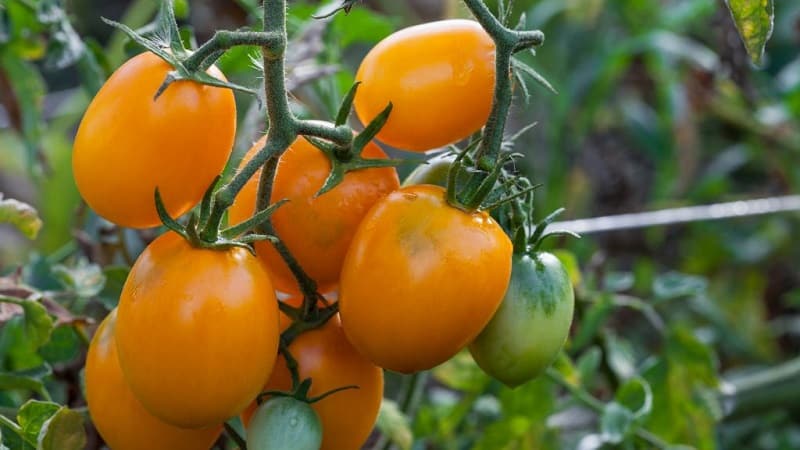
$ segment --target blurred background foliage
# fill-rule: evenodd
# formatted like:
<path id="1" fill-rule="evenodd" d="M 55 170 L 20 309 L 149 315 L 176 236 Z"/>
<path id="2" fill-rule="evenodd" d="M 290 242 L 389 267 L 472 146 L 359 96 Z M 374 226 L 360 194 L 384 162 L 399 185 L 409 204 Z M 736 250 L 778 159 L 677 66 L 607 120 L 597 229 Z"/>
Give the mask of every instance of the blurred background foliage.
<path id="1" fill-rule="evenodd" d="M 700 449 L 800 449 L 798 350 L 800 346 L 800 216 L 795 213 L 601 234 L 559 243 L 577 287 L 577 316 L 568 347 L 549 375 L 511 391 L 481 373 L 466 353 L 429 373 L 408 379 L 389 374 L 385 404 L 370 448 L 471 449 L 654 448 L 666 443 Z M 523 59 L 554 84 L 556 96 L 524 76 L 526 86 L 518 85 L 509 134 L 537 121 L 514 145 L 524 155 L 517 168 L 545 187 L 537 191 L 538 218 L 563 205 L 568 219 L 800 192 L 800 2 L 775 1 L 775 27 L 760 68 L 751 63 L 724 2 L 711 0 L 515 0 L 511 19 L 545 31 L 546 45 Z M 88 336 L 97 320 L 113 308 L 131 262 L 157 231 L 121 230 L 93 215 L 80 200 L 70 172 L 71 143 L 78 122 L 92 95 L 107 75 L 137 49 L 99 19 L 102 15 L 136 27 L 146 26 L 158 7 L 153 0 L 4 0 L 0 12 L 0 194 L 35 206 L 44 225 L 33 242 L 8 225 L 0 224 L 0 290 L 34 292 L 44 296 L 50 323 L 35 311 L 16 312 L 0 304 L 0 413 L 12 416 L 32 392 L 86 414 L 79 381 Z M 337 2 L 290 1 L 289 83 L 298 115 L 329 119 L 352 82 L 356 66 L 368 49 L 397 28 L 447 17 L 469 17 L 456 0 L 371 0 L 329 20 L 311 20 L 311 16 L 329 11 Z M 175 3 L 187 40 L 205 41 L 219 28 L 259 27 L 256 0 L 183 0 Z M 232 167 L 263 129 L 262 113 L 253 99 L 237 94 L 240 125 Z M 258 87 L 252 47 L 233 50 L 218 63 L 233 82 Z M 102 444 L 89 425 L 88 449 Z"/>

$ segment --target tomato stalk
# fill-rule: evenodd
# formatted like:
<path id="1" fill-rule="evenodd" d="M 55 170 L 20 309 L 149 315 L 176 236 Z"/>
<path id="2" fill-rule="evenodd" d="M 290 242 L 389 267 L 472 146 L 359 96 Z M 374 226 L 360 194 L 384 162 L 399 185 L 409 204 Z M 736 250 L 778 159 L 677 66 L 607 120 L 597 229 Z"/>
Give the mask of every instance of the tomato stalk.
<path id="1" fill-rule="evenodd" d="M 514 53 L 540 45 L 544 42 L 544 34 L 539 30 L 519 31 L 511 29 L 502 24 L 491 12 L 482 0 L 463 0 L 466 6 L 481 25 L 495 42 L 495 81 L 494 94 L 491 112 L 483 131 L 482 139 L 474 155 L 476 166 L 483 173 L 478 176 L 471 176 L 462 196 L 456 202 L 455 206 L 468 210 L 478 209 L 489 193 L 480 187 L 502 163 L 501 153 L 506 122 L 513 98 L 511 78 L 512 57 Z M 456 186 L 448 183 L 448 192 L 455 191 Z M 453 192 L 448 198 L 457 199 Z"/>

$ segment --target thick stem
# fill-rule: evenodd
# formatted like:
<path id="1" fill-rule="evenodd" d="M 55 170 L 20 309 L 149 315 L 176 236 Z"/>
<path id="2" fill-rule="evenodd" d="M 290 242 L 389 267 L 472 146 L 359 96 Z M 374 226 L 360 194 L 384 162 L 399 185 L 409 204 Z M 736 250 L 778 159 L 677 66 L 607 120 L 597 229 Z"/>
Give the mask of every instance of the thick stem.
<path id="1" fill-rule="evenodd" d="M 249 45 L 265 47 L 274 45 L 280 41 L 280 36 L 273 32 L 239 31 L 220 30 L 215 32 L 212 38 L 207 41 L 202 45 L 188 58 L 184 62 L 184 67 L 191 72 L 203 66 L 206 60 L 214 56 L 219 57 L 222 51 L 241 45 Z"/>
<path id="2" fill-rule="evenodd" d="M 348 147 L 352 144 L 353 136 L 353 131 L 347 125 L 335 126 L 328 122 L 312 120 L 302 120 L 297 122 L 297 130 L 299 134 L 316 137 L 331 141 L 338 146 L 344 147 Z"/>

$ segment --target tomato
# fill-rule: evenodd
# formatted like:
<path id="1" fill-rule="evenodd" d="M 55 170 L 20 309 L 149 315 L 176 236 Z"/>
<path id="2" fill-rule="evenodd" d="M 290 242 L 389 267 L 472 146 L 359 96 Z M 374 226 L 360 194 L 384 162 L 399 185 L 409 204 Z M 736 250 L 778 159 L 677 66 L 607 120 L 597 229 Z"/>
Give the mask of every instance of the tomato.
<path id="1" fill-rule="evenodd" d="M 276 172 L 271 199 L 271 204 L 285 198 L 290 200 L 274 213 L 272 221 L 276 233 L 283 241 L 307 273 L 318 282 L 320 291 L 325 292 L 333 288 L 338 281 L 343 260 L 356 228 L 367 211 L 377 200 L 399 187 L 399 179 L 395 168 L 370 168 L 347 173 L 340 185 L 318 197 L 314 197 L 331 171 L 330 161 L 323 153 L 301 137 L 282 155 Z M 299 288 L 294 277 L 280 255 L 269 242 L 260 242 L 255 245 L 258 256 L 267 264 L 277 289 L 284 292 L 297 293 Z M 249 182 L 238 196 L 230 211 L 230 223 L 238 223 L 252 216 L 255 209 L 258 180 L 257 174 Z M 369 143 L 361 155 L 367 158 L 386 158 L 386 154 L 375 144 Z M 245 157 L 243 165 L 265 144 L 263 139 L 253 146 Z"/>
<path id="2" fill-rule="evenodd" d="M 379 43 L 366 55 L 357 72 L 356 80 L 361 82 L 354 104 L 356 113 L 362 122 L 368 123 L 391 102 L 393 106 L 389 119 L 376 137 L 384 143 L 406 150 L 425 151 L 463 139 L 480 129 L 488 119 L 492 105 L 495 74 L 495 47 L 493 41 L 477 22 L 466 20 L 444 20 L 410 27 L 396 32 Z"/>
<path id="3" fill-rule="evenodd" d="M 169 86 L 156 101 L 154 95 L 172 67 L 151 52 L 145 52 L 134 57 L 116 70 L 95 96 L 82 119 L 75 140 L 72 162 L 74 177 L 81 195 L 99 215 L 122 226 L 141 228 L 161 225 L 154 205 L 154 190 L 158 186 L 168 212 L 174 217 L 181 215 L 198 203 L 214 178 L 222 171 L 231 152 L 236 126 L 236 113 L 233 93 L 228 89 L 207 86 L 191 81 L 178 81 Z M 214 77 L 225 79 L 220 71 L 213 67 L 208 72 Z"/>
<path id="4" fill-rule="evenodd" d="M 342 272 L 339 301 L 341 318 L 346 335 L 357 350 L 381 367 L 405 373 L 428 369 L 447 360 L 468 344 L 488 322 L 500 304 L 509 281 L 511 266 L 512 244 L 501 228 L 486 212 L 468 213 L 447 205 L 444 188 L 428 185 L 416 185 L 402 188 L 390 194 L 373 207 L 359 226 L 345 260 Z"/>
<path id="5" fill-rule="evenodd" d="M 202 427 L 219 423 L 240 413 L 259 392 L 270 375 L 277 353 L 279 334 L 278 307 L 272 285 L 262 264 L 245 249 L 233 248 L 224 251 L 195 248 L 175 233 L 169 232 L 152 242 L 136 261 L 123 287 L 119 304 L 116 337 L 123 372 L 132 390 L 147 410 L 164 421 L 183 427 Z"/>
<path id="6" fill-rule="evenodd" d="M 290 397 L 276 397 L 262 404 L 255 412 L 247 428 L 247 448 L 255 450 L 319 450 L 322 440 L 322 426 L 319 418 L 310 405 Z"/>
<path id="7" fill-rule="evenodd" d="M 424 164 L 418 165 L 404 180 L 401 186 L 408 186 L 420 184 L 429 184 L 446 187 L 447 183 L 449 170 L 455 159 L 455 155 L 447 154 L 436 156 L 430 159 Z"/>
<path id="8" fill-rule="evenodd" d="M 125 381 L 119 364 L 114 336 L 116 309 L 106 317 L 99 327 L 89 346 L 85 369 L 85 385 L 87 402 L 92 421 L 109 447 L 115 450 L 138 450 L 146 448 L 153 450 L 188 450 L 209 449 L 220 435 L 222 428 L 221 424 L 202 429 L 182 429 L 166 423 L 149 414 L 133 394 Z"/>
<path id="9" fill-rule="evenodd" d="M 349 389 L 335 393 L 311 405 L 320 417 L 323 427 L 322 450 L 359 450 L 369 436 L 377 418 L 383 395 L 383 371 L 358 353 L 348 341 L 343 332 L 338 315 L 331 318 L 323 327 L 300 334 L 289 346 L 289 351 L 298 363 L 300 379 L 312 378 L 312 383 L 309 395 L 313 397 L 341 387 L 355 385 L 359 389 Z M 279 356 L 271 378 L 263 390 L 289 391 L 292 387 L 291 376 L 283 357 Z M 300 298 L 289 298 L 288 303 L 298 305 Z M 282 325 L 288 327 L 289 319 L 282 315 Z M 243 414 L 243 420 L 247 424 L 251 411 Z"/>
<path id="10" fill-rule="evenodd" d="M 502 304 L 488 325 L 470 345 L 469 349 L 475 360 L 485 372 L 513 388 L 541 374 L 553 361 L 567 339 L 573 317 L 574 295 L 569 276 L 559 259 L 550 253 L 540 252 L 532 255 L 514 254 L 510 284 Z"/>

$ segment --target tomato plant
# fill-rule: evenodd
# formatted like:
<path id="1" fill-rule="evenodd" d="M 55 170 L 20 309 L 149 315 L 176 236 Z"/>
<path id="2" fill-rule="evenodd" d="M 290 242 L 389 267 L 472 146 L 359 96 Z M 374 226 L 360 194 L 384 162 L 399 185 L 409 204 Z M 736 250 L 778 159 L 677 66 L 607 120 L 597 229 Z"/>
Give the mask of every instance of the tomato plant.
<path id="1" fill-rule="evenodd" d="M 444 188 L 428 185 L 403 187 L 378 202 L 360 224 L 344 263 L 341 280 L 340 309 L 345 333 L 355 347 L 379 366 L 399 372 L 409 373 L 430 368 L 447 360 L 472 340 L 488 322 L 502 300 L 510 278 L 512 245 L 502 228 L 487 214 L 482 212 L 464 212 L 447 204 Z"/>
<path id="2" fill-rule="evenodd" d="M 207 188 L 223 168 L 231 152 L 236 126 L 236 112 L 233 94 L 229 89 L 207 86 L 191 81 L 175 81 L 154 100 L 155 95 L 172 67 L 153 53 L 145 52 L 129 60 L 114 73 L 95 96 L 81 121 L 75 140 L 72 159 L 73 173 L 80 193 L 93 210 L 103 217 L 122 226 L 144 228 L 161 224 L 153 202 L 154 189 L 159 188 L 168 212 L 174 216 L 182 215 L 199 202 Z M 213 76 L 224 79 L 220 71 L 213 67 L 208 70 Z"/>
<path id="3" fill-rule="evenodd" d="M 357 352 L 345 337 L 339 318 L 334 316 L 323 327 L 303 333 L 289 345 L 288 350 L 296 361 L 300 379 L 312 379 L 309 396 L 319 396 L 343 387 L 356 387 L 336 392 L 310 405 L 319 416 L 322 424 L 322 450 L 359 450 L 367 439 L 375 423 L 383 395 L 383 371 Z M 284 359 L 279 357 L 271 377 L 263 390 L 267 391 L 280 390 L 287 391 L 292 389 L 292 377 Z M 282 326 L 288 327 L 290 320 L 282 315 Z M 287 301 L 297 304 L 300 299 L 294 298 Z M 246 423 L 250 421 L 249 411 L 244 418 Z"/>
<path id="4" fill-rule="evenodd" d="M 551 253 L 539 252 L 532 254 L 515 254 L 513 259 L 510 284 L 501 305 L 489 323 L 469 346 L 470 352 L 479 366 L 489 374 L 506 384 L 515 387 L 541 374 L 554 360 L 567 339 L 572 321 L 574 305 L 573 288 L 568 275 L 560 261 Z"/>
<path id="5" fill-rule="evenodd" d="M 262 404 L 254 413 L 247 428 L 247 449 L 262 450 L 319 450 L 322 440 L 322 426 L 319 418 L 309 404 L 290 397 L 277 397 Z"/>
<path id="6" fill-rule="evenodd" d="M 479 129 L 488 119 L 492 103 L 494 80 L 494 42 L 477 22 L 465 20 L 446 20 L 409 27 L 394 33 L 374 47 L 363 60 L 355 77 L 361 84 L 355 100 L 355 109 L 360 119 L 365 123 L 371 120 L 390 102 L 393 106 L 392 115 L 377 136 L 383 142 L 405 150 L 424 151 L 439 147 L 467 137 Z"/>
<path id="7" fill-rule="evenodd" d="M 370 168 L 347 173 L 339 184 L 328 192 L 317 195 L 331 171 L 331 164 L 327 156 L 303 138 L 298 138 L 281 157 L 275 175 L 271 198 L 272 203 L 285 199 L 289 201 L 271 217 L 275 231 L 311 277 L 318 283 L 322 293 L 331 290 L 338 281 L 345 254 L 357 226 L 370 207 L 382 197 L 399 186 L 398 174 L 394 168 Z M 269 242 L 256 243 L 256 252 L 269 269 L 276 288 L 286 293 L 299 293 L 297 282 L 281 256 Z M 255 209 L 259 175 L 255 175 L 240 193 L 230 210 L 230 220 L 235 224 L 252 216 Z M 366 158 L 386 158 L 386 154 L 375 144 L 369 143 L 361 154 Z M 242 163 L 246 164 L 255 152 L 263 148 L 267 138 L 262 138 L 249 150 Z"/>
<path id="8" fill-rule="evenodd" d="M 203 427 L 220 423 L 241 412 L 260 391 L 274 364 L 278 346 L 278 311 L 273 289 L 268 276 L 257 259 L 240 247 L 222 251 L 195 248 L 175 233 L 168 233 L 161 236 L 147 247 L 131 270 L 120 297 L 116 336 L 122 370 L 135 395 L 152 414 L 167 422 L 184 427 Z M 232 369 L 236 372 L 236 382 L 231 382 Z"/>
<path id="9" fill-rule="evenodd" d="M 108 445 L 115 450 L 136 450 L 146 448 L 156 450 L 192 450 L 211 447 L 222 431 L 222 424 L 200 429 L 184 429 L 164 422 L 149 413 L 129 388 L 119 364 L 117 349 L 115 342 L 116 309 L 108 315 L 97 329 L 88 350 L 85 371 L 86 399 L 93 422 Z"/>

